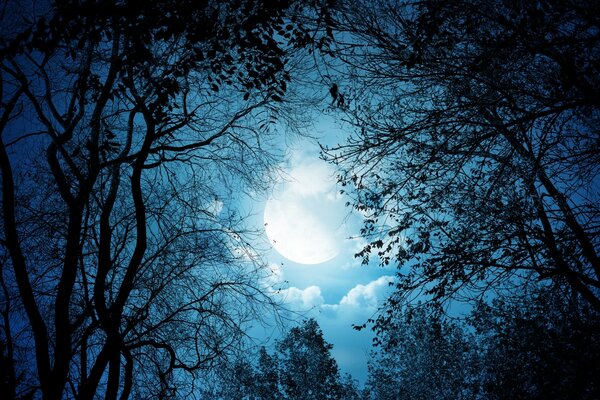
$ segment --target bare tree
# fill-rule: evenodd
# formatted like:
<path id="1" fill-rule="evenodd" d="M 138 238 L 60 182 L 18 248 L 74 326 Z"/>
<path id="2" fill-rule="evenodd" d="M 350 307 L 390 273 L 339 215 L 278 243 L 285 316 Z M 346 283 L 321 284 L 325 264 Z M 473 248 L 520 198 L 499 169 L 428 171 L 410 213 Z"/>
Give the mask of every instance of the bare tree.
<path id="1" fill-rule="evenodd" d="M 420 295 L 438 305 L 451 298 L 479 298 L 489 290 L 513 290 L 532 282 L 567 284 L 595 308 L 600 311 L 600 282 L 598 184 L 598 119 L 600 84 L 597 71 L 600 40 L 594 2 L 545 1 L 541 2 L 465 1 L 389 1 L 344 1 L 336 21 L 339 38 L 336 53 L 344 63 L 338 92 L 345 95 L 345 104 L 338 104 L 357 132 L 346 144 L 325 150 L 326 157 L 340 167 L 340 181 L 353 196 L 353 206 L 368 216 L 363 231 L 370 243 L 360 254 L 366 262 L 376 256 L 383 265 L 394 264 L 399 268 L 396 293 L 388 301 L 389 310 Z"/>
<path id="2" fill-rule="evenodd" d="M 194 391 L 196 373 L 241 343 L 248 323 L 274 304 L 264 290 L 262 264 L 251 249 L 242 217 L 231 211 L 239 192 L 251 186 L 255 191 L 268 184 L 273 158 L 269 145 L 270 123 L 275 120 L 291 74 L 287 66 L 290 51 L 311 44 L 312 37 L 297 17 L 307 11 L 310 16 L 324 12 L 317 2 L 272 3 L 249 1 L 213 2 L 58 1 L 49 3 L 50 15 L 33 20 L 8 35 L 1 50 L 2 102 L 0 125 L 0 169 L 2 173 L 2 248 L 8 256 L 2 259 L 3 335 L 11 380 L 18 387 L 11 397 L 28 392 L 47 398 L 92 398 L 101 393 L 107 398 L 186 396 Z M 8 348 L 18 333 L 24 357 L 15 357 Z M 28 372 L 30 379 L 17 382 L 18 372 Z"/>

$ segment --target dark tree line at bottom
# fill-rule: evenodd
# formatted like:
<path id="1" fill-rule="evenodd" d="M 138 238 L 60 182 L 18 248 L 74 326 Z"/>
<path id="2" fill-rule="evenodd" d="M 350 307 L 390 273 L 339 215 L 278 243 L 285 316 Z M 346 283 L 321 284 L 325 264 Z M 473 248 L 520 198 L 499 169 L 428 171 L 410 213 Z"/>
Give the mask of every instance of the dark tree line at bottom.
<path id="1" fill-rule="evenodd" d="M 568 296 L 563 292 L 546 288 L 538 289 L 531 293 L 515 296 L 497 297 L 488 303 L 482 302 L 476 305 L 465 319 L 453 320 L 438 312 L 431 312 L 425 307 L 407 308 L 403 316 L 393 320 L 392 325 L 378 335 L 379 345 L 370 363 L 365 398 L 373 399 L 595 399 L 600 397 L 600 334 L 598 330 L 599 316 L 576 297 Z"/>
<path id="2" fill-rule="evenodd" d="M 218 369 L 212 382 L 203 392 L 203 398 L 238 399 L 359 399 L 357 385 L 348 374 L 342 378 L 336 361 L 329 352 L 333 346 L 324 339 L 322 331 L 315 319 L 307 319 L 299 326 L 291 328 L 284 337 L 277 342 L 273 352 L 269 352 L 265 347 L 261 347 L 255 356 L 228 361 Z"/>
<path id="3" fill-rule="evenodd" d="M 499 296 L 487 303 L 482 301 L 473 308 L 466 318 L 455 319 L 425 306 L 407 307 L 401 315 L 391 320 L 386 330 L 378 332 L 369 364 L 368 378 L 363 388 L 349 375 L 342 376 L 330 351 L 333 346 L 325 341 L 317 322 L 313 318 L 291 329 L 271 353 L 262 347 L 257 355 L 231 362 L 220 370 L 211 388 L 203 392 L 203 398 L 236 399 L 337 399 L 341 400 L 462 399 L 594 399 L 600 398 L 600 334 L 598 330 L 599 316 L 576 297 L 559 290 L 545 287 L 520 296 Z"/>

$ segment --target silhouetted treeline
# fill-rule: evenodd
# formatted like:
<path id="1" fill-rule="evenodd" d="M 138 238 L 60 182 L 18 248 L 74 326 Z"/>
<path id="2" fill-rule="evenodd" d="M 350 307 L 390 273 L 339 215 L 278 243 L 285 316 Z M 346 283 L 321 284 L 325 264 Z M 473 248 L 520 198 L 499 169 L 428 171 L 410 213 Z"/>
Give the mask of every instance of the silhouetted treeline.
<path id="1" fill-rule="evenodd" d="M 217 369 L 214 379 L 202 393 L 206 399 L 245 399 L 249 400 L 306 399 L 354 400 L 360 398 L 356 382 L 348 375 L 342 377 L 336 362 L 330 353 L 332 345 L 326 342 L 318 323 L 313 319 L 308 319 L 299 326 L 290 329 L 282 339 L 278 340 L 272 353 L 262 347 L 254 360 L 244 357 L 231 361 Z"/>
<path id="2" fill-rule="evenodd" d="M 335 108 L 354 129 L 349 140 L 324 149 L 324 157 L 339 168 L 339 181 L 353 208 L 366 217 L 361 233 L 368 243 L 357 256 L 365 263 L 397 268 L 395 289 L 372 322 L 382 346 L 371 367 L 370 392 L 374 398 L 598 398 L 598 313 L 600 309 L 600 67 L 600 21 L 597 1 L 542 0 L 536 1 L 470 0 L 349 0 L 338 2 L 331 54 L 340 72 L 330 90 Z M 437 314 L 459 302 L 475 307 L 468 324 L 454 322 Z M 420 300 L 432 314 L 414 307 Z"/>
<path id="3" fill-rule="evenodd" d="M 581 301 L 568 296 L 565 292 L 543 288 L 527 295 L 499 297 L 489 303 L 479 302 L 465 320 L 456 320 L 423 306 L 406 308 L 402 317 L 396 318 L 378 336 L 379 344 L 370 362 L 365 398 L 372 399 L 591 399 L 600 397 L 600 330 L 600 316 Z"/>
<path id="4" fill-rule="evenodd" d="M 527 295 L 497 297 L 488 303 L 480 302 L 465 316 L 452 318 L 437 310 L 422 304 L 406 307 L 402 316 L 393 319 L 384 331 L 379 331 L 370 359 L 367 380 L 360 389 L 351 376 L 341 378 L 335 361 L 330 354 L 332 346 L 325 341 L 315 320 L 306 320 L 303 325 L 293 328 L 277 343 L 272 353 L 263 348 L 254 358 L 242 357 L 221 366 L 203 395 L 207 399 L 251 399 L 255 400 L 280 399 L 399 400 L 460 399 L 467 400 L 486 399 L 499 400 L 522 399 L 597 399 L 600 395 L 600 330 L 600 316 L 582 301 L 564 291 L 542 287 Z"/>

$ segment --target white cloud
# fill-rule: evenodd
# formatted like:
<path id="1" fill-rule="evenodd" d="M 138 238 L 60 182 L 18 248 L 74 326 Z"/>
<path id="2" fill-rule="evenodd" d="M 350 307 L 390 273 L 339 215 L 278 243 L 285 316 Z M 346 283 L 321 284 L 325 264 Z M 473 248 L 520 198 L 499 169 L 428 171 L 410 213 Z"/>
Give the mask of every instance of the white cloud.
<path id="1" fill-rule="evenodd" d="M 320 287 L 312 285 L 304 289 L 300 289 L 295 287 L 291 287 L 287 289 L 283 289 L 278 292 L 280 296 L 282 296 L 283 301 L 287 303 L 294 311 L 307 311 L 313 308 L 320 306 L 325 302 L 322 296 Z"/>
<path id="2" fill-rule="evenodd" d="M 321 312 L 331 317 L 346 319 L 351 316 L 366 315 L 374 313 L 387 297 L 391 289 L 389 284 L 394 280 L 394 276 L 382 276 L 375 280 L 370 282 L 365 285 L 361 284 L 356 285 L 345 294 L 337 304 L 325 304 L 320 287 L 315 285 L 310 286 L 304 289 L 293 287 L 282 289 L 277 292 L 284 302 L 291 308 L 296 311 L 305 311 L 313 308 L 318 307 Z"/>
<path id="3" fill-rule="evenodd" d="M 391 276 L 382 276 L 376 280 L 368 283 L 367 285 L 358 284 L 347 293 L 341 300 L 339 304 L 341 305 L 348 306 L 355 308 L 361 308 L 376 309 L 389 291 L 390 282 L 393 282 L 394 278 Z"/>
<path id="4" fill-rule="evenodd" d="M 352 325 L 362 325 L 369 319 L 375 317 L 378 309 L 386 299 L 392 289 L 388 284 L 394 280 L 394 276 L 382 276 L 366 284 L 358 284 L 348 291 L 337 304 L 324 304 L 320 306 L 321 313 L 317 319 L 329 341 L 334 344 L 332 353 L 338 362 L 343 372 L 349 372 L 364 384 L 366 377 L 366 366 L 373 337 L 373 333 L 369 328 L 358 331 L 352 329 Z"/>

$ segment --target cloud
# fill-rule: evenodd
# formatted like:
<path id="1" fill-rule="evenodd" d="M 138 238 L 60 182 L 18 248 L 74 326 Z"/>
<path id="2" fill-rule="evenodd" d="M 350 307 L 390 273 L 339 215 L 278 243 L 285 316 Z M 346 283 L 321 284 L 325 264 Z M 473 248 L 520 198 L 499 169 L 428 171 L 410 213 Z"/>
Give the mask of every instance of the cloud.
<path id="1" fill-rule="evenodd" d="M 276 293 L 295 311 L 305 311 L 312 308 L 319 307 L 321 311 L 330 316 L 333 314 L 362 314 L 375 312 L 387 297 L 390 291 L 390 283 L 394 281 L 394 277 L 385 275 L 364 285 L 360 284 L 356 285 L 345 294 L 337 304 L 326 304 L 322 295 L 321 287 L 313 285 L 303 289 L 292 287 L 280 290 Z M 279 268 L 274 274 L 281 278 L 281 269 L 275 265 L 271 264 L 274 268 Z"/>
<path id="2" fill-rule="evenodd" d="M 355 308 L 361 308 L 376 309 L 389 291 L 389 284 L 395 279 L 391 276 L 382 276 L 376 280 L 368 283 L 367 285 L 358 284 L 347 293 L 341 300 L 339 304 L 341 306 L 347 306 Z"/>
<path id="3" fill-rule="evenodd" d="M 358 331 L 350 328 L 354 325 L 362 325 L 369 319 L 374 318 L 379 308 L 393 289 L 388 284 L 394 280 L 394 276 L 382 276 L 366 284 L 357 284 L 346 293 L 337 304 L 324 304 L 319 307 L 321 313 L 316 317 L 328 340 L 334 345 L 332 353 L 338 362 L 342 371 L 351 373 L 354 377 L 364 384 L 367 372 L 366 367 L 374 334 L 369 328 Z"/>
<path id="4" fill-rule="evenodd" d="M 307 311 L 316 307 L 320 306 L 325 302 L 322 296 L 320 287 L 312 285 L 304 289 L 300 289 L 295 287 L 291 287 L 287 289 L 283 289 L 278 292 L 280 296 L 282 296 L 283 301 L 287 303 L 289 307 L 296 311 Z"/>

